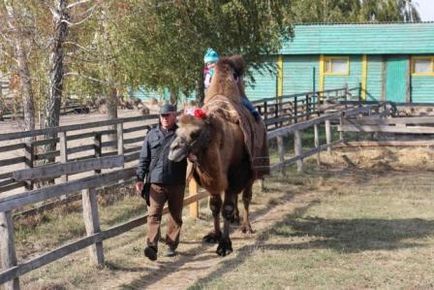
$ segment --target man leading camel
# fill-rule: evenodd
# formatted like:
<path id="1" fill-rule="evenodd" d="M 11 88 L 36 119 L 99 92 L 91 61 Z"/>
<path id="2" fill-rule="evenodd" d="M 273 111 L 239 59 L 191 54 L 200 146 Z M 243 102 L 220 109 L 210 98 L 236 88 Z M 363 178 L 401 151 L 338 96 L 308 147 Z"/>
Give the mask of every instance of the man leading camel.
<path id="1" fill-rule="evenodd" d="M 160 108 L 160 126 L 154 128 L 146 135 L 140 156 L 139 163 L 136 174 L 137 180 L 135 187 L 137 192 L 141 193 L 144 187 L 144 180 L 146 175 L 147 180 L 151 185 L 149 195 L 147 228 L 148 226 L 147 245 L 144 250 L 144 255 L 154 262 L 157 258 L 158 246 L 158 241 L 160 237 L 160 226 L 162 215 L 162 210 L 167 200 L 168 204 L 169 212 L 167 227 L 166 242 L 168 248 L 166 256 L 174 256 L 179 240 L 182 222 L 182 213 L 185 185 L 186 169 L 187 163 L 185 158 L 179 162 L 170 161 L 168 158 L 171 142 L 176 138 L 175 132 L 177 128 L 176 121 L 176 109 L 173 105 L 165 104 Z"/>

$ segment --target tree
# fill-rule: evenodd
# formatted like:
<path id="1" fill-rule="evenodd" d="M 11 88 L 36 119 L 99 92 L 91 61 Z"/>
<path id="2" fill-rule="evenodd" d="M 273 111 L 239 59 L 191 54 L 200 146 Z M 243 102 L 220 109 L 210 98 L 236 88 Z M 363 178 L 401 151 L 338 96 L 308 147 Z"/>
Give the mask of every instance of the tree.
<path id="1" fill-rule="evenodd" d="M 134 25 L 127 29 L 129 46 L 125 47 L 126 55 L 132 56 L 140 66 L 140 71 L 134 69 L 127 71 L 130 76 L 134 74 L 134 84 L 145 85 L 151 89 L 160 90 L 167 87 L 176 97 L 181 93 L 191 93 L 202 81 L 203 54 L 208 47 L 214 47 L 221 55 L 237 53 L 241 53 L 249 63 L 255 63 L 259 66 L 264 65 L 261 61 L 264 56 L 275 53 L 279 50 L 282 40 L 290 36 L 291 30 L 288 20 L 285 16 L 289 11 L 290 1 L 286 0 L 272 1 L 225 1 L 221 0 L 167 1 L 136 1 L 132 0 L 128 3 L 135 6 L 130 17 Z"/>
<path id="2" fill-rule="evenodd" d="M 55 0 L 54 6 L 50 9 L 53 16 L 53 39 L 50 45 L 49 70 L 49 91 L 48 99 L 46 103 L 45 124 L 46 128 L 59 126 L 61 101 L 63 93 L 64 73 L 64 58 L 65 54 L 64 49 L 64 43 L 67 38 L 69 27 L 68 21 L 69 17 L 67 4 L 67 0 Z M 55 146 L 55 143 L 50 147 Z"/>
<path id="3" fill-rule="evenodd" d="M 296 22 L 358 22 L 375 21 L 379 22 L 402 21 L 407 22 L 416 21 L 420 21 L 420 17 L 416 7 L 414 1 L 410 0 L 294 0 L 292 7 L 292 19 Z"/>
<path id="4" fill-rule="evenodd" d="M 7 24 L 9 29 L 10 40 L 8 39 L 4 32 L 1 33 L 6 40 L 12 45 L 14 56 L 12 57 L 16 62 L 16 67 L 19 75 L 20 91 L 23 100 L 24 120 L 24 126 L 25 130 L 31 130 L 35 129 L 35 117 L 33 93 L 30 70 L 29 68 L 27 56 L 28 53 L 26 47 L 24 39 L 26 38 L 24 27 L 20 21 L 24 19 L 23 13 L 16 13 L 20 8 L 12 5 L 12 1 L 8 0 L 4 0 L 3 2 L 6 13 Z"/>

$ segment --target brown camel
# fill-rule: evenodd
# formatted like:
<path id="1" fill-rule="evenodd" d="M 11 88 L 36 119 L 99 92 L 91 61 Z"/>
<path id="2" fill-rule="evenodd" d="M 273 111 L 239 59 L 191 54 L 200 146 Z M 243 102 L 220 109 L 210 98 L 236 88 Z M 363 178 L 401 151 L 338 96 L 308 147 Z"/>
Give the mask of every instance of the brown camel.
<path id="1" fill-rule="evenodd" d="M 252 233 L 249 217 L 249 207 L 252 196 L 252 186 L 256 175 L 253 169 L 251 158 L 248 148 L 245 144 L 245 135 L 240 125 L 239 112 L 252 122 L 255 122 L 249 111 L 241 105 L 241 98 L 242 88 L 236 80 L 244 69 L 244 62 L 237 57 L 223 58 L 216 64 L 216 70 L 206 96 L 203 108 L 196 111 L 194 115 L 184 115 L 180 117 L 177 137 L 172 144 L 169 159 L 176 161 L 188 157 L 193 163 L 192 175 L 198 183 L 210 193 L 210 206 L 214 220 L 214 230 L 204 237 L 205 242 L 218 242 L 217 255 L 224 256 L 232 252 L 232 247 L 229 235 L 229 224 L 237 214 L 237 196 L 241 191 L 244 208 L 243 219 L 240 229 L 245 233 Z M 220 211 L 224 220 L 222 233 L 220 225 Z M 238 108 L 236 112 L 233 108 Z"/>

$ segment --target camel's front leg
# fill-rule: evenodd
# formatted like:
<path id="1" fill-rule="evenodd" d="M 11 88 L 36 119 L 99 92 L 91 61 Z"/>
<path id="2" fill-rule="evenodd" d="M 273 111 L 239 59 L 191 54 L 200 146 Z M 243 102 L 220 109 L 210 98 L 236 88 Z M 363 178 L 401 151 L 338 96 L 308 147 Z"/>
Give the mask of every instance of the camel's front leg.
<path id="1" fill-rule="evenodd" d="M 219 243 L 216 253 L 221 256 L 225 256 L 229 254 L 233 251 L 229 233 L 230 229 L 230 223 L 233 217 L 235 208 L 236 197 L 236 193 L 226 193 L 222 211 L 223 219 L 223 230 L 222 237 Z"/>
<path id="2" fill-rule="evenodd" d="M 252 180 L 245 188 L 242 194 L 242 198 L 244 207 L 243 217 L 243 221 L 241 225 L 240 229 L 243 233 L 252 234 L 253 232 L 250 222 L 249 217 L 249 207 L 252 197 L 252 190 L 253 182 Z"/>
<path id="3" fill-rule="evenodd" d="M 220 194 L 211 194 L 210 199 L 209 205 L 212 212 L 214 224 L 214 230 L 210 232 L 205 236 L 203 237 L 203 241 L 209 243 L 216 243 L 220 241 L 222 235 L 220 225 L 220 212 L 222 205 L 222 200 Z"/>

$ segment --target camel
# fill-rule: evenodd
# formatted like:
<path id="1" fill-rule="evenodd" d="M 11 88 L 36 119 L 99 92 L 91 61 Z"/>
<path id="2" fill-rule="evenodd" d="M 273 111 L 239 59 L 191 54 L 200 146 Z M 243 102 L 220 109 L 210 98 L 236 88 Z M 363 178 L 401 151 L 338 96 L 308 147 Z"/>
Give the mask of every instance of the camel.
<path id="1" fill-rule="evenodd" d="M 223 58 L 216 64 L 216 70 L 207 93 L 204 106 L 200 109 L 196 109 L 193 115 L 184 114 L 179 119 L 176 139 L 172 143 L 169 155 L 169 160 L 178 161 L 188 156 L 189 160 L 193 162 L 192 175 L 201 187 L 205 188 L 210 194 L 210 208 L 212 212 L 214 223 L 214 229 L 204 237 L 204 242 L 218 242 L 217 255 L 224 256 L 233 252 L 229 231 L 230 223 L 238 215 L 237 202 L 237 195 L 242 192 L 242 199 L 244 208 L 243 219 L 240 227 L 243 232 L 248 234 L 253 232 L 249 219 L 249 207 L 252 197 L 252 185 L 257 175 L 253 169 L 251 157 L 246 142 L 246 136 L 241 128 L 239 114 L 234 108 L 238 108 L 242 115 L 252 123 L 255 123 L 253 116 L 241 103 L 241 96 L 244 92 L 241 83 L 236 81 L 244 69 L 244 63 L 239 56 Z M 223 217 L 223 232 L 220 226 L 220 211 Z M 260 126 L 266 127 L 261 120 Z"/>

